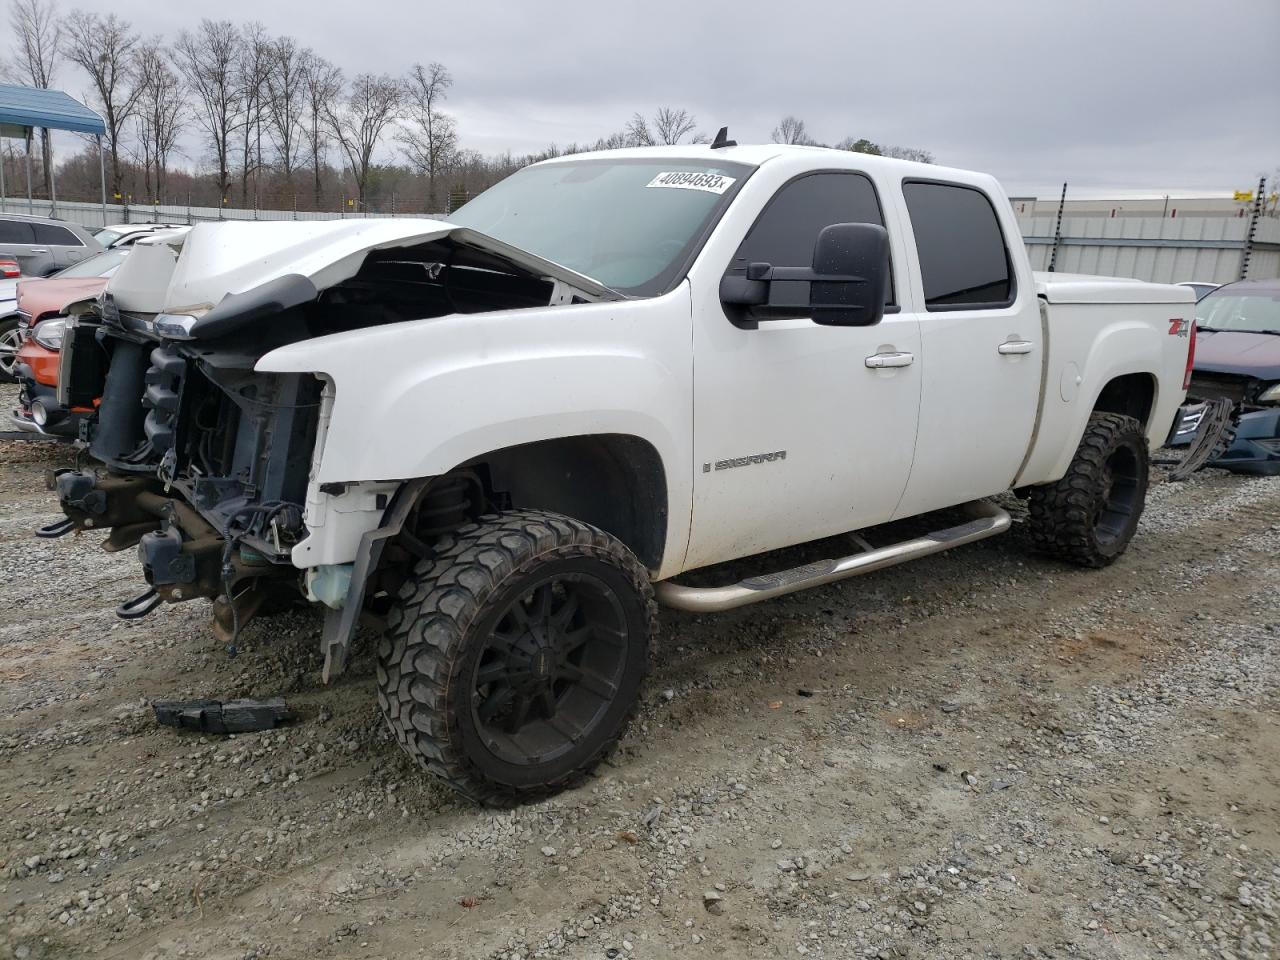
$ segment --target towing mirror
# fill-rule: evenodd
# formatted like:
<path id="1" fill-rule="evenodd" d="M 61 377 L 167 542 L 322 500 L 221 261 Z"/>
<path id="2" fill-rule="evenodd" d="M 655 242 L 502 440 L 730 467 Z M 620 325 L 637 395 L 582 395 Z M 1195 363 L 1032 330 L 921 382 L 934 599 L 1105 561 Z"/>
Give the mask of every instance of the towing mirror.
<path id="1" fill-rule="evenodd" d="M 745 275 L 726 275 L 720 282 L 720 296 L 731 318 L 743 326 L 755 327 L 757 321 L 809 316 L 817 324 L 840 326 L 870 326 L 882 320 L 888 271 L 888 234 L 882 226 L 865 223 L 843 223 L 826 226 L 817 237 L 811 267 L 776 267 L 768 263 L 754 262 L 746 266 Z"/>

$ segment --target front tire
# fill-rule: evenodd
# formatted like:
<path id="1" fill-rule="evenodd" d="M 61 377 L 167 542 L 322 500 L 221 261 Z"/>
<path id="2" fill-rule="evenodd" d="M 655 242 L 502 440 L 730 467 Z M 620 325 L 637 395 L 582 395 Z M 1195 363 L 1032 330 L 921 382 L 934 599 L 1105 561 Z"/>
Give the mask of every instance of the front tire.
<path id="1" fill-rule="evenodd" d="M 1030 529 L 1033 542 L 1040 551 L 1081 566 L 1099 568 L 1110 565 L 1125 551 L 1136 530 L 1144 506 L 1149 477 L 1149 450 L 1142 425 L 1134 418 L 1114 413 L 1092 413 L 1075 455 L 1064 477 L 1055 483 L 1033 488 L 1030 497 Z"/>
<path id="2" fill-rule="evenodd" d="M 551 512 L 521 511 L 488 517 L 444 537 L 430 557 L 418 563 L 400 591 L 378 651 L 378 702 L 399 743 L 419 764 L 471 799 L 487 805 L 505 806 L 565 789 L 593 769 L 616 746 L 631 716 L 645 675 L 657 613 L 646 570 L 621 542 L 590 525 Z"/>
<path id="3" fill-rule="evenodd" d="M 13 383 L 17 381 L 16 369 L 17 365 L 17 352 L 21 346 L 22 336 L 17 316 L 0 319 L 0 383 Z"/>

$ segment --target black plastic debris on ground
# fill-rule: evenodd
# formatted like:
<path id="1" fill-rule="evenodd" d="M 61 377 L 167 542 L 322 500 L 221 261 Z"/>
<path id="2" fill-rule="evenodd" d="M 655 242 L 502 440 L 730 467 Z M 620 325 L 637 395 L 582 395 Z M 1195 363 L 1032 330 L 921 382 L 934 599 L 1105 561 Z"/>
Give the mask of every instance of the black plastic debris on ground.
<path id="1" fill-rule="evenodd" d="M 265 700 L 243 699 L 223 702 L 216 700 L 156 700 L 152 704 L 156 719 L 161 724 L 207 733 L 229 734 L 268 730 L 293 719 L 283 698 L 272 698 Z"/>

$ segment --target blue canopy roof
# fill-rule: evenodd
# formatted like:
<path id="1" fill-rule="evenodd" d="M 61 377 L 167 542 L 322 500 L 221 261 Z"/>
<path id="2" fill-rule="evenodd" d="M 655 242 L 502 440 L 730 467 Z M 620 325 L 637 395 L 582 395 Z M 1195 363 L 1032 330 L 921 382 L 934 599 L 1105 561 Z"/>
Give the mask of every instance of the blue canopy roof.
<path id="1" fill-rule="evenodd" d="M 105 124 L 100 116 L 62 91 L 5 84 L 0 84 L 0 124 L 63 130 L 100 135 L 105 134 Z"/>

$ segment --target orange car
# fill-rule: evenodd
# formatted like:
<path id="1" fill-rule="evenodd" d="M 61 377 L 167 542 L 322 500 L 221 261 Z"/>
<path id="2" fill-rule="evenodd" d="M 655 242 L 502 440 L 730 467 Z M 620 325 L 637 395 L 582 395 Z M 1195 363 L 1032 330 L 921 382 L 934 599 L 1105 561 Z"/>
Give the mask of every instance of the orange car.
<path id="1" fill-rule="evenodd" d="M 64 312 L 71 304 L 97 297 L 105 287 L 108 279 L 129 252 L 125 249 L 104 252 L 70 267 L 51 278 L 20 281 L 17 288 L 17 304 L 24 328 L 24 339 L 18 351 L 16 371 L 20 386 L 18 406 L 13 412 L 14 424 L 22 431 L 53 436 L 75 437 L 78 431 L 78 413 L 91 412 L 91 408 L 66 409 L 58 402 L 56 394 L 61 343 L 66 318 Z"/>

